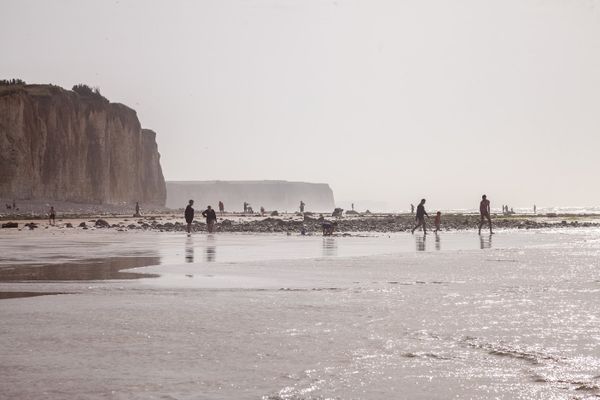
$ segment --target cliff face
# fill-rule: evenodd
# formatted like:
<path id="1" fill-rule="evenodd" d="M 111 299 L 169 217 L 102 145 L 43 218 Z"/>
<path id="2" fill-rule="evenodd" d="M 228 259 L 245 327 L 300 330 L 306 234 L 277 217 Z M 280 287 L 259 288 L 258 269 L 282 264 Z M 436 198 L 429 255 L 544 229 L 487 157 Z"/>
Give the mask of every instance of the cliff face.
<path id="1" fill-rule="evenodd" d="M 167 186 L 167 208 L 180 208 L 186 206 L 189 199 L 193 199 L 198 209 L 211 205 L 216 209 L 219 201 L 224 201 L 225 211 L 243 211 L 243 202 L 248 202 L 257 213 L 262 205 L 268 210 L 289 211 L 298 211 L 300 200 L 306 204 L 305 211 L 324 211 L 331 212 L 334 207 L 334 200 L 333 193 L 328 184 L 279 181 L 200 181 L 174 182 L 168 181 Z"/>
<path id="2" fill-rule="evenodd" d="M 135 111 L 121 104 L 110 103 L 101 97 L 84 96 L 55 86 L 43 85 L 28 85 L 24 86 L 0 86 L 0 197 L 22 199 L 42 199 L 91 203 L 107 203 L 112 204 L 139 201 L 148 204 L 165 205 L 166 189 L 154 132 L 142 129 Z"/>

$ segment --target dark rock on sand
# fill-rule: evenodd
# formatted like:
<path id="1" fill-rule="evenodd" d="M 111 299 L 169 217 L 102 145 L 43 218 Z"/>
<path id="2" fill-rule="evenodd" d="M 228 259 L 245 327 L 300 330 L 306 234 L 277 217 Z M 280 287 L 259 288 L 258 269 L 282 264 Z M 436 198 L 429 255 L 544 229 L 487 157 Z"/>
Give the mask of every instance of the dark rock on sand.
<path id="1" fill-rule="evenodd" d="M 107 221 L 102 219 L 98 219 L 97 221 L 96 219 L 95 226 L 97 228 L 109 228 L 110 226 L 110 225 Z"/>

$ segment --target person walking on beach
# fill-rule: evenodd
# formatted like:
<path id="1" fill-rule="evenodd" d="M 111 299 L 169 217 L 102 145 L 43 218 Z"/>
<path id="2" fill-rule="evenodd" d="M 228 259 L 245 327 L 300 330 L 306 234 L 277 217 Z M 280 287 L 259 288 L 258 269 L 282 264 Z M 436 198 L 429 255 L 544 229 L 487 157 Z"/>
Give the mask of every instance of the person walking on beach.
<path id="1" fill-rule="evenodd" d="M 224 203 L 221 201 L 220 200 L 218 204 L 219 208 L 219 211 L 222 216 L 224 213 Z"/>
<path id="2" fill-rule="evenodd" d="M 217 220 L 217 217 L 215 211 L 210 207 L 212 206 L 208 205 L 206 210 L 202 212 L 202 216 L 206 217 L 207 229 L 209 233 L 213 233 L 214 231 L 214 226 Z"/>
<path id="3" fill-rule="evenodd" d="M 416 222 L 417 222 L 416 226 L 412 229 L 411 233 L 415 234 L 414 233 L 414 232 L 418 227 L 422 226 L 422 228 L 425 235 L 426 233 L 426 229 L 425 216 L 428 216 L 424 206 L 426 199 L 422 199 L 417 207 L 416 216 Z"/>
<path id="4" fill-rule="evenodd" d="M 55 225 L 55 210 L 53 206 L 50 207 L 49 216 L 49 224 L 51 225 Z"/>
<path id="5" fill-rule="evenodd" d="M 436 214 L 435 220 L 434 221 L 435 229 L 434 233 L 437 233 L 439 230 L 440 232 L 441 218 L 441 213 L 439 210 Z"/>
<path id="6" fill-rule="evenodd" d="M 490 213 L 490 202 L 491 201 L 487 200 L 487 196 L 484 194 L 480 203 L 480 217 L 479 230 L 479 234 L 481 234 L 481 229 L 483 225 L 485 220 L 487 219 L 489 225 L 490 233 L 491 234 L 493 234 L 492 227 L 492 225 Z"/>
<path id="7" fill-rule="evenodd" d="M 303 213 L 305 208 L 305 204 L 301 199 L 300 203 L 300 207 L 299 205 L 300 211 L 302 213 Z"/>
<path id="8" fill-rule="evenodd" d="M 184 215 L 187 225 L 187 231 L 189 237 L 191 234 L 192 227 L 192 223 L 194 218 L 194 210 L 193 206 L 194 202 L 193 200 L 189 200 L 189 204 L 187 206 L 185 210 Z"/>

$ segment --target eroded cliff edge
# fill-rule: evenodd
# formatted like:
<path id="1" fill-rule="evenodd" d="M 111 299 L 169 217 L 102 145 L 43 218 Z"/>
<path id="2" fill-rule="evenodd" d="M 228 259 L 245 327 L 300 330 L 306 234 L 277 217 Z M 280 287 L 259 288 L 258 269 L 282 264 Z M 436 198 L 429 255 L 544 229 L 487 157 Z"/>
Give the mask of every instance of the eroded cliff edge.
<path id="1" fill-rule="evenodd" d="M 160 156 L 153 131 L 142 129 L 135 111 L 122 104 L 111 103 L 101 96 L 84 95 L 52 85 L 0 85 L 0 198 L 68 201 L 84 203 L 111 204 L 140 202 L 164 206 L 166 199 L 166 187 L 160 163 Z"/>

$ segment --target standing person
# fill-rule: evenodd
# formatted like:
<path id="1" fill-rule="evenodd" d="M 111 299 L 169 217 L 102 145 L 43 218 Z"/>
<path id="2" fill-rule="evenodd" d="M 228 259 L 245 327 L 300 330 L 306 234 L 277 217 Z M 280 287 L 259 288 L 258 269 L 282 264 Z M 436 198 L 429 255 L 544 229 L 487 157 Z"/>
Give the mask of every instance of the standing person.
<path id="1" fill-rule="evenodd" d="M 134 217 L 139 217 L 141 216 L 140 211 L 140 209 L 139 202 L 136 202 L 135 209 L 135 213 Z"/>
<path id="2" fill-rule="evenodd" d="M 300 212 L 303 213 L 305 208 L 305 204 L 301 199 L 300 204 Z"/>
<path id="3" fill-rule="evenodd" d="M 429 216 L 425 210 L 424 205 L 426 201 L 426 199 L 422 199 L 417 207 L 416 216 L 416 222 L 417 222 L 416 226 L 412 229 L 411 233 L 415 234 L 414 233 L 414 232 L 418 227 L 422 226 L 422 228 L 425 235 L 426 233 L 426 229 L 425 216 Z"/>
<path id="4" fill-rule="evenodd" d="M 220 200 L 218 204 L 219 208 L 219 211 L 222 216 L 224 213 L 224 203 L 221 201 Z"/>
<path id="5" fill-rule="evenodd" d="M 479 230 L 479 234 L 481 234 L 481 229 L 484 222 L 486 218 L 489 224 L 490 234 L 493 234 L 492 227 L 492 225 L 490 213 L 490 202 L 491 201 L 487 200 L 487 196 L 484 194 L 480 203 L 480 217 Z"/>
<path id="6" fill-rule="evenodd" d="M 210 207 L 212 206 L 208 205 L 206 210 L 202 212 L 202 216 L 206 217 L 207 229 L 209 233 L 213 233 L 214 231 L 214 226 L 217 220 L 217 217 L 215 211 Z"/>
<path id="7" fill-rule="evenodd" d="M 248 208 L 248 204 L 249 203 L 245 202 L 243 204 L 244 209 L 244 213 L 246 213 Z"/>
<path id="8" fill-rule="evenodd" d="M 55 210 L 53 206 L 50 207 L 49 216 L 49 224 L 51 225 L 55 225 Z"/>
<path id="9" fill-rule="evenodd" d="M 537 208 L 535 204 L 533 206 L 533 211 L 535 215 L 537 212 Z"/>
<path id="10" fill-rule="evenodd" d="M 441 213 L 439 210 L 436 214 L 435 221 L 434 219 L 435 228 L 436 228 L 434 232 L 437 233 L 439 230 L 440 232 L 441 218 Z"/>
<path id="11" fill-rule="evenodd" d="M 187 230 L 188 236 L 191 236 L 192 224 L 194 217 L 194 210 L 193 206 L 194 202 L 193 200 L 189 200 L 189 203 L 186 208 L 184 214 L 187 225 Z"/>
<path id="12" fill-rule="evenodd" d="M 411 214 L 412 215 L 414 215 L 415 209 L 414 205 L 412 204 L 410 204 Z"/>

